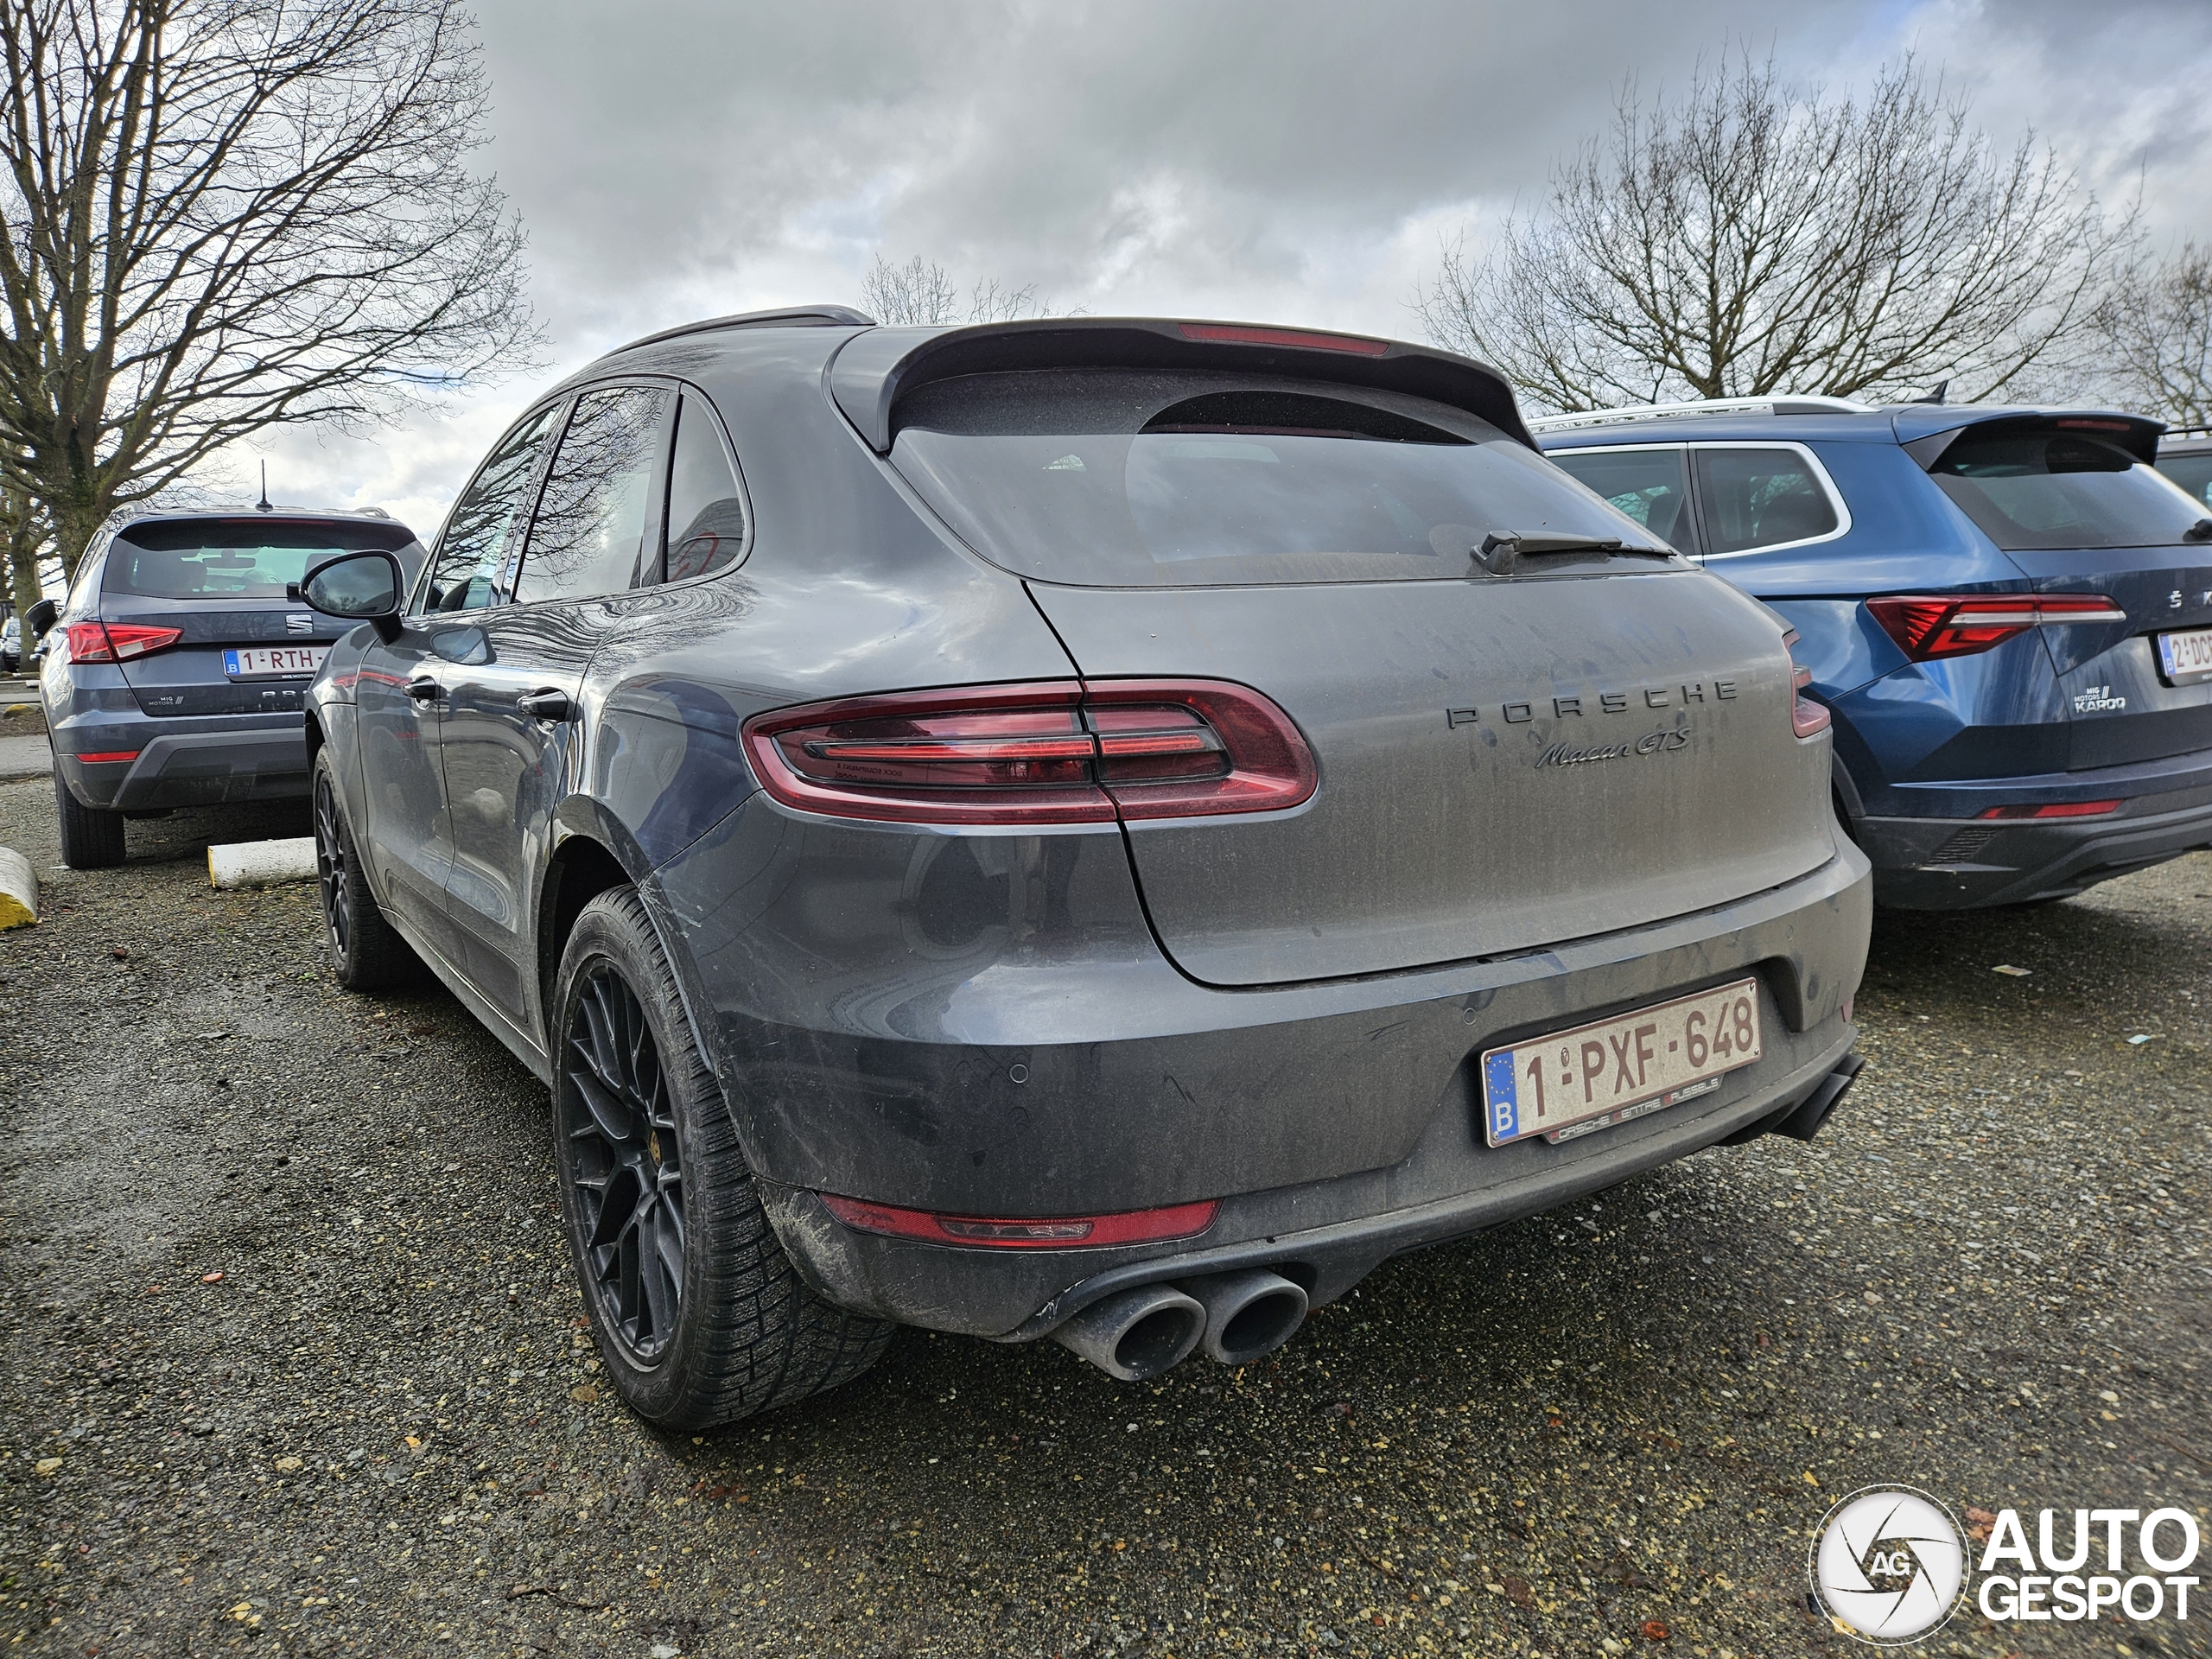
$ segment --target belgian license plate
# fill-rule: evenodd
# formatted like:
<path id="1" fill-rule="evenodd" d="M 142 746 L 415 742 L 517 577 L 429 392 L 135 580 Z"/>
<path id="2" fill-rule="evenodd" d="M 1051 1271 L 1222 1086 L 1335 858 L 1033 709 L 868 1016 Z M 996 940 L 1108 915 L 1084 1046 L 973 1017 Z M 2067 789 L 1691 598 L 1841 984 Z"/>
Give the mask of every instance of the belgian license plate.
<path id="1" fill-rule="evenodd" d="M 1761 1028 L 1757 981 L 1749 978 L 1613 1018 L 1486 1052 L 1481 1057 L 1485 1133 L 1493 1147 L 1537 1135 L 1555 1143 L 1643 1116 L 1716 1089 L 1724 1074 L 1761 1058 Z"/>
<path id="2" fill-rule="evenodd" d="M 2212 627 L 2163 633 L 2155 636 L 2163 676 L 2171 685 L 2184 685 L 2212 680 Z"/>
<path id="3" fill-rule="evenodd" d="M 316 672 L 327 652 L 327 645 L 226 648 L 223 652 L 226 675 L 232 679 L 308 677 Z"/>

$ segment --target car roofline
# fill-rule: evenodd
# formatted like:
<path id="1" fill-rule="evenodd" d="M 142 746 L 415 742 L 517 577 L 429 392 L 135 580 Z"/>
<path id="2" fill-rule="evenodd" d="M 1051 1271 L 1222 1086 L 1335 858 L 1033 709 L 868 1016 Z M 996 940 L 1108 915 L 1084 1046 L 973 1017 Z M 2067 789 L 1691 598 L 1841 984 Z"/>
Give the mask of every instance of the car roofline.
<path id="1" fill-rule="evenodd" d="M 1292 326 L 1179 318 L 1084 316 L 1032 319 L 952 327 L 877 327 L 853 334 L 840 346 L 830 366 L 830 386 L 836 402 L 865 442 L 880 454 L 890 452 L 897 403 L 924 385 L 961 375 L 1052 369 L 1103 368 L 1157 372 L 1246 372 L 1370 388 L 1419 397 L 1473 414 L 1531 449 L 1535 448 L 1508 378 L 1493 366 L 1442 349 L 1383 338 Z"/>

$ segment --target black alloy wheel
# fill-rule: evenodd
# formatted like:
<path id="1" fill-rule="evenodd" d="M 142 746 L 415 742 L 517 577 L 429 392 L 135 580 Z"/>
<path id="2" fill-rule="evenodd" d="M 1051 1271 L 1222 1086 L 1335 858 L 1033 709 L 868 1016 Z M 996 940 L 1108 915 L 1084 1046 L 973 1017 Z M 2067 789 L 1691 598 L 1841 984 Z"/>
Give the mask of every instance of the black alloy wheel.
<path id="1" fill-rule="evenodd" d="M 632 1363 L 648 1368 L 658 1360 L 677 1330 L 684 1294 L 686 1237 L 683 1159 L 671 1093 L 657 1045 L 637 995 L 612 963 L 602 960 L 591 967 L 575 996 L 563 1045 L 563 1067 L 585 1110 L 569 1131 L 588 1289 L 599 1301 L 602 1324 L 615 1336 Z"/>
<path id="2" fill-rule="evenodd" d="M 318 901 L 325 928 L 324 941 L 334 977 L 347 990 L 367 994 L 409 982 L 421 974 L 420 960 L 387 920 L 367 881 L 357 840 L 351 832 L 340 791 L 335 765 L 327 747 L 315 759 L 312 800 Z"/>
<path id="3" fill-rule="evenodd" d="M 332 779 L 325 769 L 318 768 L 315 782 L 314 810 L 315 844 L 320 903 L 334 957 L 345 960 L 353 938 L 354 925 L 349 850 L 340 828 L 340 814 Z"/>

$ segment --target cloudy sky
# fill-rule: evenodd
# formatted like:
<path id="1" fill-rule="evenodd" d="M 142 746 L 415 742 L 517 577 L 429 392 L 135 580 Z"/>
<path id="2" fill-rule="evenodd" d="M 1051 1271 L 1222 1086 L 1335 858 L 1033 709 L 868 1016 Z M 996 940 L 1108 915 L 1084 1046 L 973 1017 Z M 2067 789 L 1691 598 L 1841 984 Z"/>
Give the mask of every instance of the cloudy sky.
<path id="1" fill-rule="evenodd" d="M 496 174 L 530 232 L 533 302 L 549 333 L 548 365 L 366 439 L 288 433 L 237 451 L 239 480 L 264 455 L 283 499 L 387 507 L 429 537 L 488 442 L 536 390 L 628 338 L 695 318 L 805 300 L 856 303 L 872 258 L 924 256 L 962 277 L 1030 285 L 1055 308 L 1268 320 L 1415 335 L 1408 302 L 1447 236 L 1480 237 L 1510 208 L 1539 204 L 1553 162 L 1603 126 L 1623 86 L 1665 98 L 1732 43 L 1773 56 L 1784 75 L 1847 91 L 1908 50 L 1973 99 L 1977 120 L 2007 144 L 2033 126 L 2108 200 L 2140 200 L 2156 243 L 2212 237 L 2212 6 L 2197 0 L 1364 0 L 1358 6 L 1308 1 L 812 0 L 806 6 L 700 0 L 477 0 L 495 108 L 481 166 Z"/>

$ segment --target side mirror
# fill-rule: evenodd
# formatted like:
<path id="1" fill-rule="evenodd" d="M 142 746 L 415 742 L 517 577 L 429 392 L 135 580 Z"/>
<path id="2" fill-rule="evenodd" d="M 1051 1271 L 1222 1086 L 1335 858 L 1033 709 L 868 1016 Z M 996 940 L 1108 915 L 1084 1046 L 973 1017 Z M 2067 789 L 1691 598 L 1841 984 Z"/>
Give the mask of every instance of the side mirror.
<path id="1" fill-rule="evenodd" d="M 403 575 L 397 557 L 384 550 L 365 550 L 341 554 L 310 569 L 297 585 L 298 598 L 315 611 L 343 620 L 370 622 L 380 638 L 389 643 L 402 632 L 399 613 L 404 591 Z"/>
<path id="2" fill-rule="evenodd" d="M 51 630 L 58 618 L 58 606 L 52 598 L 42 598 L 34 602 L 23 613 L 22 623 L 36 636 L 42 637 Z"/>

